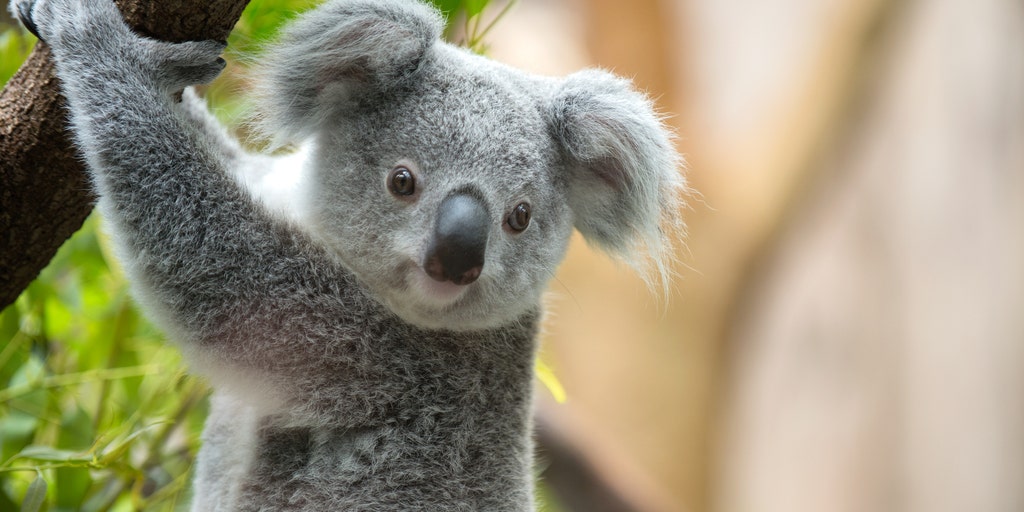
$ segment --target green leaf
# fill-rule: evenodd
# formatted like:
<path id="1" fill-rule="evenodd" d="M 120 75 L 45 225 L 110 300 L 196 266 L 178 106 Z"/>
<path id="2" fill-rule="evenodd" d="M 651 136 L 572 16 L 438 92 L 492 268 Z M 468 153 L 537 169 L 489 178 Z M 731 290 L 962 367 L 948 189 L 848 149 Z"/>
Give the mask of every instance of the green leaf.
<path id="1" fill-rule="evenodd" d="M 465 0 L 462 2 L 465 10 L 467 14 L 467 16 L 472 17 L 480 15 L 489 3 L 489 0 Z"/>
<path id="2" fill-rule="evenodd" d="M 92 419 L 86 411 L 80 406 L 76 405 L 64 411 L 61 421 L 61 426 L 58 435 L 57 448 L 61 449 L 85 451 L 90 447 L 93 442 L 95 435 Z"/>
<path id="3" fill-rule="evenodd" d="M 37 460 L 35 461 L 78 463 L 92 463 L 94 459 L 92 455 L 76 451 L 57 449 L 49 446 L 37 445 L 30 445 L 21 451 L 15 458 Z"/>
<path id="4" fill-rule="evenodd" d="M 13 410 L 8 414 L 0 419 L 0 460 L 7 460 L 14 454 L 19 452 L 31 442 L 34 433 L 40 422 L 37 417 L 18 410 Z"/>
<path id="5" fill-rule="evenodd" d="M 160 426 L 159 424 L 153 424 L 131 433 L 122 439 L 112 441 L 109 445 L 104 448 L 100 457 L 100 463 L 106 465 L 118 460 L 126 454 L 138 437 Z"/>
<path id="6" fill-rule="evenodd" d="M 20 508 L 21 512 L 38 512 L 42 507 L 46 498 L 47 488 L 47 484 L 40 474 L 36 478 L 29 486 L 24 499 Z"/>
<path id="7" fill-rule="evenodd" d="M 7 388 L 0 387 L 0 405 L 9 405 L 15 409 L 41 418 L 47 409 L 49 398 L 42 386 L 46 376 L 46 370 L 44 365 L 38 357 L 32 354 L 24 361 L 9 381 Z"/>
<path id="8" fill-rule="evenodd" d="M 33 355 L 26 360 L 11 379 L 9 383 L 9 387 L 34 386 L 39 385 L 45 377 L 45 366 L 41 360 Z"/>

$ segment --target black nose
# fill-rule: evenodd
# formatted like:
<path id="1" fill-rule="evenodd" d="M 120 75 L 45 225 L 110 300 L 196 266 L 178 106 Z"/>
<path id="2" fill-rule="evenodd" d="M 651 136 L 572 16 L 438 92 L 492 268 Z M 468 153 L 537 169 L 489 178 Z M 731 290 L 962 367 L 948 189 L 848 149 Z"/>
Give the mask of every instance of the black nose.
<path id="1" fill-rule="evenodd" d="M 465 194 L 456 194 L 444 199 L 439 208 L 432 241 L 427 251 L 423 268 L 430 277 L 438 281 L 449 281 L 455 284 L 464 285 L 474 282 L 480 275 L 484 262 L 490 224 L 488 212 L 482 201 L 474 196 Z"/>

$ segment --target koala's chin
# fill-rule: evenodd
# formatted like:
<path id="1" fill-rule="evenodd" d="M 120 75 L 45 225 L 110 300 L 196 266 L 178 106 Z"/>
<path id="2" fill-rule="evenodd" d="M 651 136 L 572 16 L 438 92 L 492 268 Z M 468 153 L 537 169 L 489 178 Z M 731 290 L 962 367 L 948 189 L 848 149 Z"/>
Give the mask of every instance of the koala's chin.
<path id="1" fill-rule="evenodd" d="M 457 285 L 447 282 L 439 282 L 432 279 L 417 265 L 404 265 L 402 275 L 404 279 L 401 285 L 391 287 L 380 294 L 386 307 L 407 323 L 428 330 L 468 331 L 491 329 L 514 322 L 533 309 L 537 303 L 536 294 L 531 290 L 521 296 L 505 296 L 492 278 L 485 273 L 479 280 L 467 285 Z"/>

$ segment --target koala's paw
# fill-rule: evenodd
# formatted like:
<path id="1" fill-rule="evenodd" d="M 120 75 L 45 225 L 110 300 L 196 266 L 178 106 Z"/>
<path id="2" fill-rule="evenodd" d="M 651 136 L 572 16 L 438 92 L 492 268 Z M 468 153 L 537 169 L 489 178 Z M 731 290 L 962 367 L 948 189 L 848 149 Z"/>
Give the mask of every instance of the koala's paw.
<path id="1" fill-rule="evenodd" d="M 36 0 L 12 0 L 9 5 L 9 9 L 12 16 L 19 20 L 25 28 L 39 39 L 44 40 L 40 34 L 38 28 L 33 20 L 32 13 L 32 6 L 39 2 Z"/>
<path id="2" fill-rule="evenodd" d="M 89 34 L 95 38 L 113 37 L 123 34 L 126 30 L 120 12 L 111 0 L 12 0 L 9 6 L 10 12 L 31 32 L 38 38 L 53 47 L 76 35 Z"/>
<path id="3" fill-rule="evenodd" d="M 227 62 L 220 56 L 226 47 L 225 42 L 211 40 L 179 43 L 170 43 L 152 40 L 145 40 L 145 58 L 154 72 L 154 79 L 159 87 L 169 91 L 178 91 L 187 86 L 209 83 L 224 69 Z"/>

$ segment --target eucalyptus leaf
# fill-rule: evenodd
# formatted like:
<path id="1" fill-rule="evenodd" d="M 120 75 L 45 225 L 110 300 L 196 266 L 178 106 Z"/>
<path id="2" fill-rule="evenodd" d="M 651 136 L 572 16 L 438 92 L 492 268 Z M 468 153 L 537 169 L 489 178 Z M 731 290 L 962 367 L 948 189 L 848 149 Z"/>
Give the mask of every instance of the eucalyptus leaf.
<path id="1" fill-rule="evenodd" d="M 45 480 L 39 475 L 34 479 L 27 489 L 24 499 L 20 508 L 21 512 L 38 512 L 42 507 L 46 500 L 47 484 Z"/>
<path id="2" fill-rule="evenodd" d="M 23 459 L 27 459 L 50 462 L 87 463 L 93 462 L 93 458 L 90 454 L 69 450 L 64 450 L 42 445 L 30 445 L 22 450 L 16 457 Z"/>

